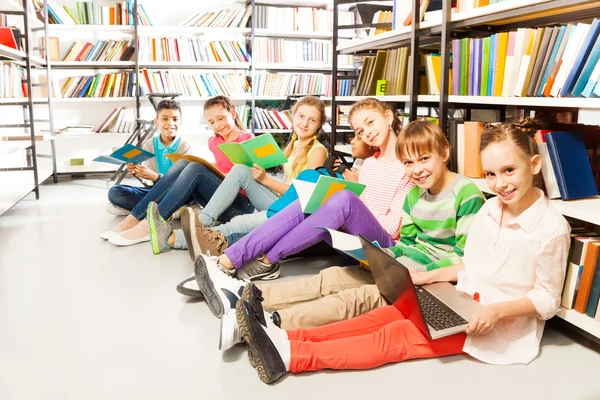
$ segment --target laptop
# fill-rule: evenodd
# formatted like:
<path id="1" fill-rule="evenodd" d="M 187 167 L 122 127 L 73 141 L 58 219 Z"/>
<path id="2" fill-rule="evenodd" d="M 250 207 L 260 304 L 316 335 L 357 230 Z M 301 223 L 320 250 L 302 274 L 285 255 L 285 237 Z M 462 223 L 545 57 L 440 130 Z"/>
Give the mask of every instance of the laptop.
<path id="1" fill-rule="evenodd" d="M 440 338 L 465 331 L 471 316 L 480 304 L 464 293 L 456 290 L 454 286 L 448 282 L 439 282 L 422 286 L 414 286 L 408 269 L 400 262 L 359 234 L 362 247 L 379 291 L 389 302 L 395 306 L 425 334 L 433 339 Z"/>

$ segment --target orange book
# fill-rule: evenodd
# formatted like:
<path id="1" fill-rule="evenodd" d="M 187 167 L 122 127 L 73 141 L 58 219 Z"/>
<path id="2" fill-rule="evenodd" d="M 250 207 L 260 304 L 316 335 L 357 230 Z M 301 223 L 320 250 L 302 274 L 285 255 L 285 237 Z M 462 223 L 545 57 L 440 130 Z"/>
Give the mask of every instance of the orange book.
<path id="1" fill-rule="evenodd" d="M 149 90 L 152 91 L 152 86 L 149 74 L 147 69 L 143 69 L 144 78 L 145 78 Z"/>
<path id="2" fill-rule="evenodd" d="M 154 38 L 152 38 L 152 57 L 151 61 L 157 61 L 156 54 L 156 39 Z"/>
<path id="3" fill-rule="evenodd" d="M 599 239 L 589 238 L 596 241 L 588 243 L 583 264 L 579 286 L 575 303 L 574 309 L 580 313 L 585 313 L 594 274 L 600 249 L 600 244 Z"/>
<path id="4" fill-rule="evenodd" d="M 109 23 L 110 25 L 114 25 L 116 24 L 115 17 L 115 7 L 109 7 Z"/>
<path id="5" fill-rule="evenodd" d="M 544 88 L 543 95 L 545 97 L 549 97 L 550 95 L 551 90 L 559 70 L 562 63 L 562 59 L 559 62 L 554 65 L 553 66 L 548 77 L 546 84 Z"/>
<path id="6" fill-rule="evenodd" d="M 484 176 L 479 153 L 479 148 L 481 135 L 483 131 L 483 123 L 474 121 L 465 121 L 464 126 L 464 156 L 465 160 L 464 171 L 465 176 L 473 178 L 483 178 Z"/>

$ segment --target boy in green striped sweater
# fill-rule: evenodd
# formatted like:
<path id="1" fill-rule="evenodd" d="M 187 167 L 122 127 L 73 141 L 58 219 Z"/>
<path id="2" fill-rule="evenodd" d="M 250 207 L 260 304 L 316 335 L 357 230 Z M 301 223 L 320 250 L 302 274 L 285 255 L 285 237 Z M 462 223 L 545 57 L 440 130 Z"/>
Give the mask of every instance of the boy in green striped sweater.
<path id="1" fill-rule="evenodd" d="M 389 248 L 388 252 L 409 267 L 413 267 L 417 271 L 433 270 L 461 263 L 468 232 L 475 215 L 484 203 L 485 199 L 478 187 L 469 179 L 458 175 L 448 170 L 446 165 L 449 158 L 450 148 L 448 141 L 439 127 L 427 121 L 415 121 L 405 128 L 402 134 L 403 142 L 397 146 L 397 156 L 404 163 L 407 176 L 416 184 L 407 195 L 403 208 L 403 219 L 400 242 L 396 246 Z"/>

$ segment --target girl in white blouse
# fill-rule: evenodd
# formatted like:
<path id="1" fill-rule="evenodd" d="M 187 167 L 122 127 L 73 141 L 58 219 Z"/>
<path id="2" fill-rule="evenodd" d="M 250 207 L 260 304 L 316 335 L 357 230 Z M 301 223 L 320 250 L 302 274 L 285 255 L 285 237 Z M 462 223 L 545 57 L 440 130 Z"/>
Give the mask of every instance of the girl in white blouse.
<path id="1" fill-rule="evenodd" d="M 253 334 L 244 336 L 257 343 L 250 357 L 263 382 L 271 383 L 289 371 L 295 373 L 328 369 L 369 369 L 388 363 L 418 358 L 427 358 L 466 353 L 484 362 L 496 364 L 529 363 L 538 353 L 545 320 L 550 318 L 558 311 L 568 254 L 570 228 L 563 216 L 552 208 L 541 190 L 534 186 L 534 179 L 540 171 L 542 162 L 533 139 L 535 124 L 528 119 L 514 123 L 489 127 L 481 137 L 480 154 L 487 184 L 496 196 L 486 202 L 477 214 L 470 228 L 462 263 L 426 272 L 412 272 L 413 282 L 418 285 L 442 281 L 458 282 L 456 287 L 480 302 L 481 306 L 471 318 L 466 332 L 435 340 L 430 339 L 392 305 L 380 308 L 352 319 L 316 328 L 285 331 L 267 322 L 266 328 L 256 323 L 246 324 Z M 253 318 L 260 321 L 259 314 L 248 301 L 244 301 L 244 319 Z"/>

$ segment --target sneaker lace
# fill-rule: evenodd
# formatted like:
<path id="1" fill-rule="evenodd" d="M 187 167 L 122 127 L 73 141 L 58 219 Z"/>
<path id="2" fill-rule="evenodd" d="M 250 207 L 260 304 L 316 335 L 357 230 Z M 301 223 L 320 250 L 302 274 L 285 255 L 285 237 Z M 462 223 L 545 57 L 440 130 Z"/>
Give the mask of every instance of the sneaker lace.
<path id="1" fill-rule="evenodd" d="M 272 266 L 272 265 L 262 263 L 261 261 L 257 260 L 256 260 L 245 267 L 244 268 L 244 269 L 249 276 L 257 275 L 258 274 L 269 271 Z"/>

